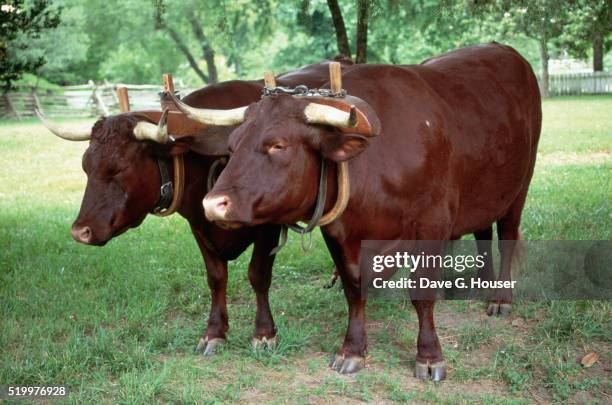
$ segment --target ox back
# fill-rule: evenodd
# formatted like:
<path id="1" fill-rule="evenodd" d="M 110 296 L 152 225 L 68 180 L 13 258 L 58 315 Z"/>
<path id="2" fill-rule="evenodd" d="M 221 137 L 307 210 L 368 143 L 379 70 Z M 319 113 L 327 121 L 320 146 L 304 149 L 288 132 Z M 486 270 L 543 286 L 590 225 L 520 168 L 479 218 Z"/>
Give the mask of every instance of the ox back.
<path id="1" fill-rule="evenodd" d="M 344 74 L 344 85 L 349 93 L 365 100 L 376 110 L 382 124 L 382 133 L 370 142 L 370 146 L 350 162 L 351 197 L 345 218 L 372 218 L 347 231 L 358 234 L 361 239 L 420 239 L 443 240 L 482 230 L 509 214 L 520 215 L 533 171 L 541 125 L 541 102 L 536 79 L 529 64 L 513 49 L 499 44 L 490 44 L 466 48 L 448 53 L 415 66 L 364 65 Z"/>

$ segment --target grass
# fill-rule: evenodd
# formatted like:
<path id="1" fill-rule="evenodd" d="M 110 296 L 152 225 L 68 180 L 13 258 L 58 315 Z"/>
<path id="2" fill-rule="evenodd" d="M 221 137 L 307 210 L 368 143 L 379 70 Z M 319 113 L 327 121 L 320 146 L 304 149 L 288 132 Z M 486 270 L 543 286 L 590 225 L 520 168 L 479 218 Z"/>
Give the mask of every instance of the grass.
<path id="1" fill-rule="evenodd" d="M 438 330 L 449 367 L 449 379 L 442 384 L 422 383 L 412 377 L 417 327 L 416 315 L 409 302 L 372 301 L 368 305 L 370 354 L 367 369 L 353 376 L 340 376 L 326 367 L 330 355 L 340 343 L 346 327 L 346 308 L 341 288 L 323 289 L 334 267 L 318 233 L 312 252 L 303 253 L 295 236 L 277 258 L 270 303 L 279 328 L 280 346 L 273 351 L 255 353 L 249 348 L 254 318 L 254 298 L 246 274 L 248 253 L 230 264 L 229 295 L 230 330 L 227 347 L 211 359 L 193 355 L 191 350 L 204 329 L 209 303 L 202 258 L 183 218 L 148 218 L 143 225 L 99 248 L 73 243 L 68 230 L 78 211 L 85 181 L 79 165 L 84 144 L 59 141 L 33 122 L 0 124 L 0 180 L 0 384 L 67 384 L 72 388 L 66 403 L 214 403 L 230 401 L 259 402 L 322 402 L 383 401 L 453 403 L 514 404 L 535 402 L 609 402 L 611 393 L 610 376 L 612 311 L 609 302 L 518 302 L 510 319 L 486 318 L 482 304 L 475 302 L 440 302 L 436 309 Z M 546 101 L 541 153 L 524 215 L 523 230 L 526 239 L 612 239 L 612 212 L 610 208 L 612 132 L 610 97 L 557 98 Z M 589 351 L 596 351 L 601 359 L 592 368 L 582 368 L 578 360 Z M 522 324 L 511 324 L 520 317 Z"/>

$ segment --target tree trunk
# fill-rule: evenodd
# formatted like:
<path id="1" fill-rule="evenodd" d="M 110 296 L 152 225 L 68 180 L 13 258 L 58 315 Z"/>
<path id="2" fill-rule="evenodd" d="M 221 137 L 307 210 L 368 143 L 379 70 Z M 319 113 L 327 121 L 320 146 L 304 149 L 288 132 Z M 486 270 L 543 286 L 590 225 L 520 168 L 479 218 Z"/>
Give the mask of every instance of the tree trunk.
<path id="1" fill-rule="evenodd" d="M 209 41 L 201 27 L 200 23 L 193 13 L 189 18 L 194 34 L 196 38 L 200 44 L 202 51 L 203 58 L 205 59 L 207 65 L 209 84 L 213 84 L 218 82 L 218 77 L 217 70 L 214 58 L 214 51 L 211 46 Z"/>
<path id="2" fill-rule="evenodd" d="M 351 58 L 351 53 L 348 38 L 344 21 L 339 5 L 337 0 L 327 0 L 327 2 L 332 18 L 335 30 L 338 50 L 340 55 Z"/>
<path id="3" fill-rule="evenodd" d="M 367 59 L 367 40 L 368 22 L 369 16 L 370 0 L 358 0 L 358 12 L 357 29 L 356 58 L 355 63 L 366 63 Z"/>
<path id="4" fill-rule="evenodd" d="M 549 97 L 549 77 L 548 66 L 549 56 L 547 42 L 545 38 L 539 40 L 539 44 L 541 60 L 541 68 L 540 85 L 541 97 Z"/>
<path id="5" fill-rule="evenodd" d="M 191 53 L 189 49 L 175 30 L 169 27 L 164 25 L 163 28 L 168 32 L 170 36 L 174 41 L 179 49 L 185 56 L 190 66 L 196 73 L 201 80 L 206 83 L 209 82 L 209 78 L 199 67 L 197 62 Z"/>
<path id="6" fill-rule="evenodd" d="M 597 72 L 599 71 L 603 71 L 603 42 L 601 33 L 596 33 L 593 39 L 592 45 L 593 47 L 593 71 Z"/>

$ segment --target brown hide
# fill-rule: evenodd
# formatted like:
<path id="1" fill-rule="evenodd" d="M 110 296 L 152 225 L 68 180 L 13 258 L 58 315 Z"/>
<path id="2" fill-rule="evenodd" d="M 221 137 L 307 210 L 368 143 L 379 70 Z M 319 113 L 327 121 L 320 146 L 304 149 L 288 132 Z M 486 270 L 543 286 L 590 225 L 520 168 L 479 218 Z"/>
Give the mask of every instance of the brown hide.
<path id="1" fill-rule="evenodd" d="M 349 307 L 349 324 L 340 359 L 364 356 L 366 349 L 364 298 L 360 294 L 359 255 L 361 240 L 386 240 L 398 239 L 449 240 L 470 233 L 489 236 L 492 225 L 497 222 L 500 239 L 517 240 L 521 213 L 534 167 L 541 124 L 541 101 L 535 76 L 529 64 L 512 48 L 494 43 L 460 49 L 412 66 L 367 65 L 355 66 L 343 75 L 343 84 L 348 93 L 367 102 L 377 114 L 382 127 L 380 136 L 367 140 L 341 134 L 337 129 L 319 125 L 307 125 L 302 112 L 308 101 L 287 96 L 267 97 L 247 110 L 246 120 L 230 137 L 229 146 L 233 154 L 225 170 L 207 197 L 207 217 L 237 224 L 291 223 L 309 218 L 315 202 L 321 155 L 335 161 L 338 156 L 350 156 L 350 200 L 343 216 L 321 230 L 341 276 Z M 443 360 L 433 323 L 433 299 L 415 302 L 420 324 L 417 357 L 417 377 L 429 368 L 434 379 L 444 378 L 444 367 L 428 367 Z M 509 278 L 509 253 L 502 252 L 502 278 Z M 327 208 L 332 205 L 335 183 L 331 180 Z M 215 209 L 213 201 L 223 201 L 223 211 Z M 497 303 L 509 304 L 511 296 L 503 296 Z"/>
<path id="2" fill-rule="evenodd" d="M 102 119 L 93 126 L 91 140 L 83 158 L 83 167 L 88 176 L 87 185 L 79 214 L 72 228 L 73 237 L 80 242 L 95 245 L 103 245 L 128 229 L 138 226 L 153 209 L 159 199 L 161 181 L 157 158 L 166 161 L 172 178 L 172 155 L 184 153 L 185 187 L 179 212 L 189 223 L 205 261 L 212 302 L 208 326 L 197 349 L 210 354 L 216 344 L 224 337 L 228 327 L 226 303 L 227 261 L 236 258 L 253 242 L 254 248 L 248 271 L 249 279 L 257 298 L 257 308 L 255 337 L 273 339 L 276 332 L 267 299 L 274 257 L 269 254 L 278 242 L 279 227 L 267 225 L 259 227 L 227 230 L 206 221 L 201 203 L 206 191 L 206 182 L 211 166 L 219 154 L 227 154 L 227 128 L 208 128 L 182 120 L 183 131 L 177 141 L 161 144 L 150 141 L 137 141 L 133 135 L 133 129 L 138 122 L 144 119 L 155 122 L 161 112 L 147 113 L 132 112 Z M 191 106 L 221 109 L 238 107 L 260 100 L 263 82 L 232 81 L 208 86 L 185 96 L 184 101 Z M 280 76 L 277 80 L 279 85 L 292 86 L 303 84 L 315 87 L 322 85 L 327 79 L 329 60 L 303 68 L 302 72 L 295 72 Z M 194 143 L 203 151 L 209 151 L 210 155 L 203 155 L 189 150 L 195 139 L 188 135 L 200 135 Z M 171 112 L 169 119 L 170 134 L 180 120 Z M 167 235 L 157 235 L 163 239 Z"/>

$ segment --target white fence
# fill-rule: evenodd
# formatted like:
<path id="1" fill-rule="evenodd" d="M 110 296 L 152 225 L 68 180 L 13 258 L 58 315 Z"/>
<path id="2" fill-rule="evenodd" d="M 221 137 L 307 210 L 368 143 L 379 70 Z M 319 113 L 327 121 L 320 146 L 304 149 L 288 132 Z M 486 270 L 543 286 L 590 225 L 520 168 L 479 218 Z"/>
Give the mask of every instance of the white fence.
<path id="1" fill-rule="evenodd" d="M 561 74 L 550 75 L 549 80 L 549 91 L 551 96 L 568 95 L 612 94 L 612 72 L 591 72 L 589 73 Z"/>

